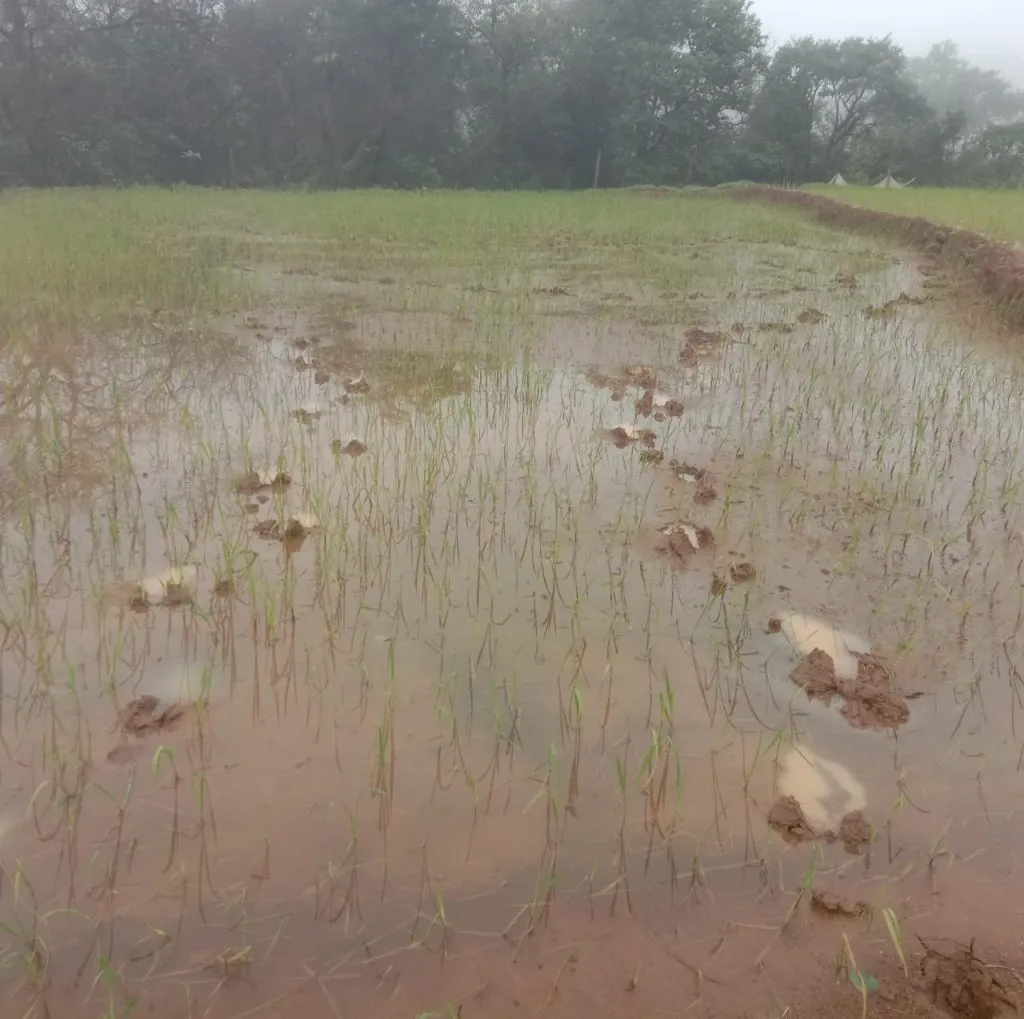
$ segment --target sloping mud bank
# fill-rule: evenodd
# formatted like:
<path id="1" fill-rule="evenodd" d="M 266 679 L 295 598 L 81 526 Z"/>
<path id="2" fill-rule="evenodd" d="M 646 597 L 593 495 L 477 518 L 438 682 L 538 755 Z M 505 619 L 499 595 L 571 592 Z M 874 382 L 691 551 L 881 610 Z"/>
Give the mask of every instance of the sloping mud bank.
<path id="1" fill-rule="evenodd" d="M 1012 325 L 1024 327 L 1024 250 L 1012 244 L 992 240 L 984 235 L 915 217 L 903 216 L 852 205 L 820 195 L 794 190 L 766 187 L 749 187 L 728 191 L 730 197 L 798 206 L 811 212 L 819 222 L 845 229 L 864 231 L 896 239 L 967 273 L 980 290 Z"/>

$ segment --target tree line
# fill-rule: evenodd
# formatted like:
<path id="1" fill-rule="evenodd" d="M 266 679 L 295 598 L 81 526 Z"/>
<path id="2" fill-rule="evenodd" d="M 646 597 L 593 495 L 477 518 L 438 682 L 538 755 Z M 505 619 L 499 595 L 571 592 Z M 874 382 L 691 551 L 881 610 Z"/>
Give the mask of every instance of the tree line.
<path id="1" fill-rule="evenodd" d="M 997 73 L 973 66 L 948 42 L 913 60 L 889 39 L 796 39 L 770 51 L 748 0 L 0 0 L 0 186 L 156 183 L 234 186 L 564 188 L 601 186 L 715 184 L 732 179 L 797 184 L 842 173 L 849 180 L 870 181 L 886 173 L 936 185 L 1024 186 L 1024 96 Z"/>

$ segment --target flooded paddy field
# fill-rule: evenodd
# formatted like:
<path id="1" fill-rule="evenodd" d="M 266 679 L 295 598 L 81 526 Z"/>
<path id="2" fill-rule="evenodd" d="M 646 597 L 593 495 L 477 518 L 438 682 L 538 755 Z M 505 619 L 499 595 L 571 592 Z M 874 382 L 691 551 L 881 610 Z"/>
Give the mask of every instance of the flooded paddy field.
<path id="1" fill-rule="evenodd" d="M 1021 359 L 993 323 L 947 300 L 943 276 L 912 255 L 814 225 L 793 210 L 693 196 L 290 195 L 128 191 L 4 197 L 0 286 L 0 1014 L 19 1017 L 658 1016 L 991 1016 L 1014 1013 L 1024 990 L 1020 813 L 1024 543 Z"/>

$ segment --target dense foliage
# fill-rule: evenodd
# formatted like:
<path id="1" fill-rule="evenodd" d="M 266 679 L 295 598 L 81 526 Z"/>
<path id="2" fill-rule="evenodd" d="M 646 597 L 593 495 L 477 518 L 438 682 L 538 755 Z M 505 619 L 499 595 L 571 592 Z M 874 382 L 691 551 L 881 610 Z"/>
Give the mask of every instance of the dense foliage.
<path id="1" fill-rule="evenodd" d="M 851 180 L 869 180 L 888 172 L 924 183 L 1024 186 L 1024 97 L 997 74 L 970 66 L 948 42 L 911 61 L 889 39 L 795 40 L 770 53 L 747 0 L 55 0 L 0 0 L 0 186 L 187 182 L 218 185 L 564 187 L 646 184 L 703 184 L 735 179 L 798 183 L 842 173 Z"/>

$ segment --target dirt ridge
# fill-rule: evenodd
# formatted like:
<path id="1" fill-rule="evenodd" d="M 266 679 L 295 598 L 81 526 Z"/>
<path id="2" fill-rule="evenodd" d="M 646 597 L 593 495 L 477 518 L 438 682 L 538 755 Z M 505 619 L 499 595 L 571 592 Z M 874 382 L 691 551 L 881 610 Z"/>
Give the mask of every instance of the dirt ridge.
<path id="1" fill-rule="evenodd" d="M 873 233 L 895 238 L 931 256 L 953 264 L 968 273 L 980 290 L 1012 325 L 1024 327 L 1024 250 L 1011 243 L 994 240 L 986 235 L 921 218 L 889 213 L 850 204 L 821 195 L 797 190 L 762 186 L 731 189 L 727 195 L 740 199 L 765 201 L 800 207 L 812 213 L 816 219 L 830 226 Z"/>

